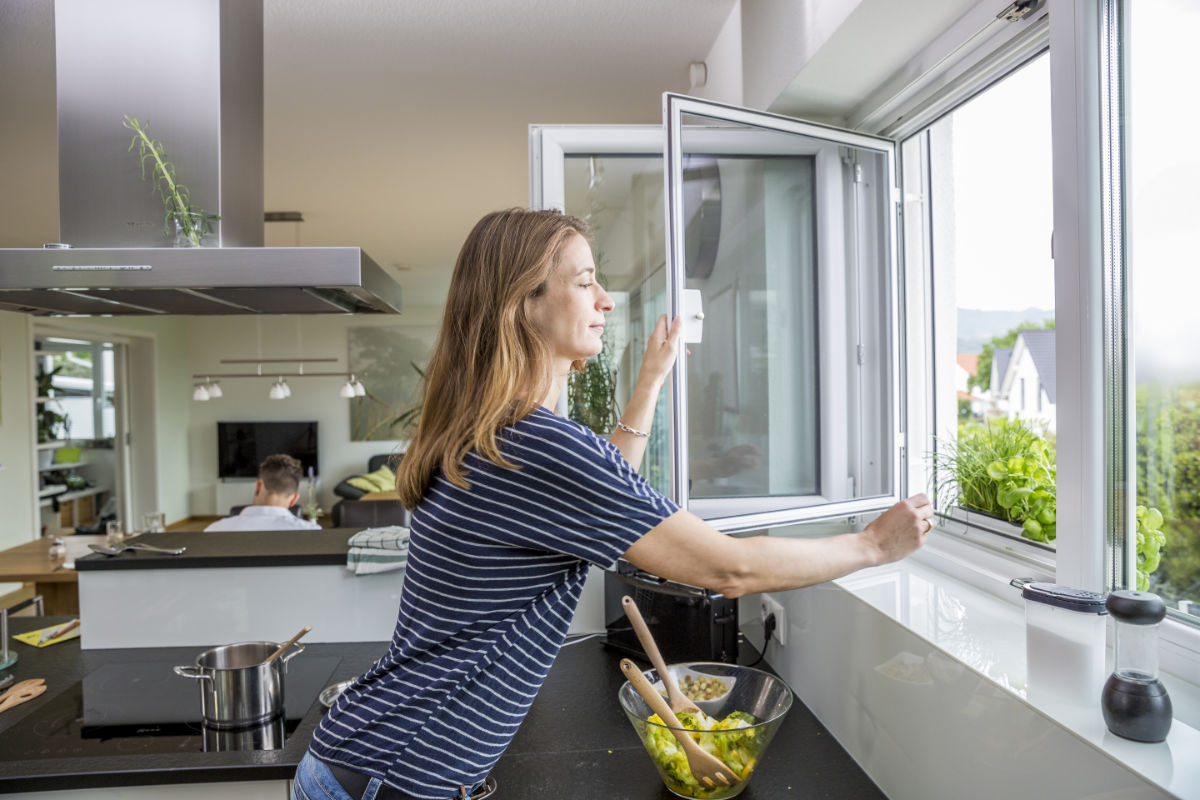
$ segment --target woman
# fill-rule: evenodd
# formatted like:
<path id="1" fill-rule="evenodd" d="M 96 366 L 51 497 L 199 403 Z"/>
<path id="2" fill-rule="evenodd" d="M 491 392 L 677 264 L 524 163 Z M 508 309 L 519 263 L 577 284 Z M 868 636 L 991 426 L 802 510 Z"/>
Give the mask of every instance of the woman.
<path id="1" fill-rule="evenodd" d="M 674 361 L 681 325 L 658 320 L 635 389 L 611 443 L 553 412 L 567 374 L 601 351 L 605 315 L 614 305 L 598 282 L 584 223 L 558 212 L 513 210 L 489 213 L 473 228 L 457 259 L 438 342 L 426 372 L 426 393 L 419 428 L 398 470 L 397 483 L 402 502 L 413 511 L 409 555 L 396 629 L 387 653 L 337 701 L 316 731 L 293 785 L 293 798 L 415 798 L 437 800 L 462 797 L 480 785 L 511 740 L 547 674 L 568 629 L 590 565 L 611 568 L 619 557 L 662 577 L 712 589 L 730 596 L 806 586 L 902 557 L 920 546 L 933 524 L 931 507 L 923 495 L 900 502 L 862 532 L 820 540 L 725 536 L 654 491 L 636 471 L 644 452 L 656 397 Z"/>

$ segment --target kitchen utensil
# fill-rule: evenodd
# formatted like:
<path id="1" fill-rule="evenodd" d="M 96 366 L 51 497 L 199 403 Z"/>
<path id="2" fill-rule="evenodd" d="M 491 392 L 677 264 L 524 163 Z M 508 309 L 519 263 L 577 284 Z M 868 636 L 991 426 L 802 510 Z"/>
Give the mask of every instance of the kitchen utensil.
<path id="1" fill-rule="evenodd" d="M 716 720 L 724 720 L 735 712 L 743 712 L 742 722 L 753 722 L 750 726 L 691 733 L 703 750 L 710 752 L 741 778 L 739 782 L 731 786 L 719 785 L 709 788 L 692 776 L 685 751 L 678 746 L 677 735 L 640 693 L 631 680 L 623 684 L 618 693 L 620 705 L 640 738 L 667 788 L 674 794 L 687 797 L 703 796 L 709 800 L 726 800 L 745 790 L 752 775 L 765 758 L 769 745 L 782 724 L 793 702 L 791 690 L 781 678 L 766 671 L 720 662 L 686 662 L 673 665 L 675 670 L 717 677 L 731 687 L 721 698 L 703 702 Z M 651 684 L 659 678 L 653 671 L 643 673 Z"/>
<path id="2" fill-rule="evenodd" d="M 634 629 L 649 659 L 655 668 L 667 691 L 671 709 L 677 713 L 699 713 L 701 709 L 683 694 L 667 666 L 635 602 L 628 594 L 621 599 L 622 606 Z"/>
<path id="3" fill-rule="evenodd" d="M 96 543 L 92 543 L 87 546 L 95 552 L 110 556 L 115 556 L 127 550 L 139 550 L 163 554 L 174 555 L 179 555 L 186 551 L 186 547 L 174 548 L 169 548 L 157 547 L 150 545 L 138 543 L 126 543 L 113 547 Z"/>
<path id="4" fill-rule="evenodd" d="M 284 680 L 287 662 L 304 650 L 304 645 L 296 641 L 291 645 L 295 650 L 267 663 L 266 658 L 278 649 L 280 643 L 261 641 L 231 644 L 210 649 L 198 655 L 194 665 L 176 666 L 173 671 L 180 676 L 197 680 L 200 686 L 202 714 L 204 724 L 217 729 L 234 729 L 260 724 L 281 715 L 284 707 Z"/>
<path id="5" fill-rule="evenodd" d="M 265 659 L 264 663 L 270 663 L 283 654 L 283 652 L 305 635 L 312 630 L 312 626 L 306 626 L 302 629 L 290 639 L 282 644 Z"/>
<path id="6" fill-rule="evenodd" d="M 0 689 L 4 689 L 11 685 L 14 681 L 14 677 L 11 673 L 0 678 Z"/>
<path id="7" fill-rule="evenodd" d="M 620 663 L 621 669 L 642 698 L 669 727 L 683 749 L 691 772 L 695 779 L 710 789 L 719 785 L 732 786 L 742 780 L 721 761 L 701 748 L 683 727 L 674 713 L 660 694 L 654 690 L 649 681 L 637 666 L 628 659 L 622 659 Z"/>
<path id="8" fill-rule="evenodd" d="M 45 630 L 41 635 L 39 639 L 39 644 L 58 638 L 80 625 L 80 620 L 77 618 L 63 625 Z"/>
<path id="9" fill-rule="evenodd" d="M 329 686 L 322 690 L 319 695 L 319 700 L 324 707 L 328 708 L 332 707 L 338 696 L 354 683 L 354 680 L 345 680 Z"/>
<path id="10" fill-rule="evenodd" d="M 37 697 L 46 691 L 44 679 L 38 678 L 21 681 L 12 686 L 0 695 L 0 713 L 10 709 L 20 704 Z"/>

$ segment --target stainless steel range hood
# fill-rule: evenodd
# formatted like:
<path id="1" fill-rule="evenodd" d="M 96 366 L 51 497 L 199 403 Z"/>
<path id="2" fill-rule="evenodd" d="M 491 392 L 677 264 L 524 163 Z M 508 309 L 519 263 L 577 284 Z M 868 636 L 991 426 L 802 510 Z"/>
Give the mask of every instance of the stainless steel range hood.
<path id="1" fill-rule="evenodd" d="M 58 104 L 60 239 L 69 249 L 0 249 L 0 308 L 41 315 L 398 313 L 401 286 L 358 247 L 264 247 L 262 2 L 246 0 L 55 0 L 55 34 Z M 121 125 L 126 114 L 149 123 L 149 134 L 163 142 L 180 181 L 189 187 L 193 203 L 219 216 L 211 247 L 177 248 L 163 234 L 163 205 L 129 148 L 131 133 Z"/>

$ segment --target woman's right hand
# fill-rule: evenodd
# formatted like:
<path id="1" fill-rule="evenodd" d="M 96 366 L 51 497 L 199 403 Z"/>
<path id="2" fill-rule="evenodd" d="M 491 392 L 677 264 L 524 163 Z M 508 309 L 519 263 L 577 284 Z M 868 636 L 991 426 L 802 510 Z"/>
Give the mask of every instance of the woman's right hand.
<path id="1" fill-rule="evenodd" d="M 862 534 L 876 551 L 875 564 L 884 564 L 900 560 L 923 546 L 935 524 L 934 509 L 926 494 L 917 494 L 894 505 L 869 524 Z"/>

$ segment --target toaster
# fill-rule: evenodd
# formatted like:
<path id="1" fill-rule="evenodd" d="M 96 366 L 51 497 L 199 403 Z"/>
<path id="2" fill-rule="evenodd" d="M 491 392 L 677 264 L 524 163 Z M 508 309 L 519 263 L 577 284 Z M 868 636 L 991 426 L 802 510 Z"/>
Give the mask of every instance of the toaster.
<path id="1" fill-rule="evenodd" d="M 691 661 L 718 661 L 736 664 L 738 653 L 738 612 L 737 601 L 710 590 L 670 581 L 643 571 L 621 559 L 614 570 L 606 571 L 604 584 L 605 642 L 610 647 L 644 661 L 648 659 L 622 607 L 621 598 L 626 595 L 632 597 L 667 663 Z"/>

